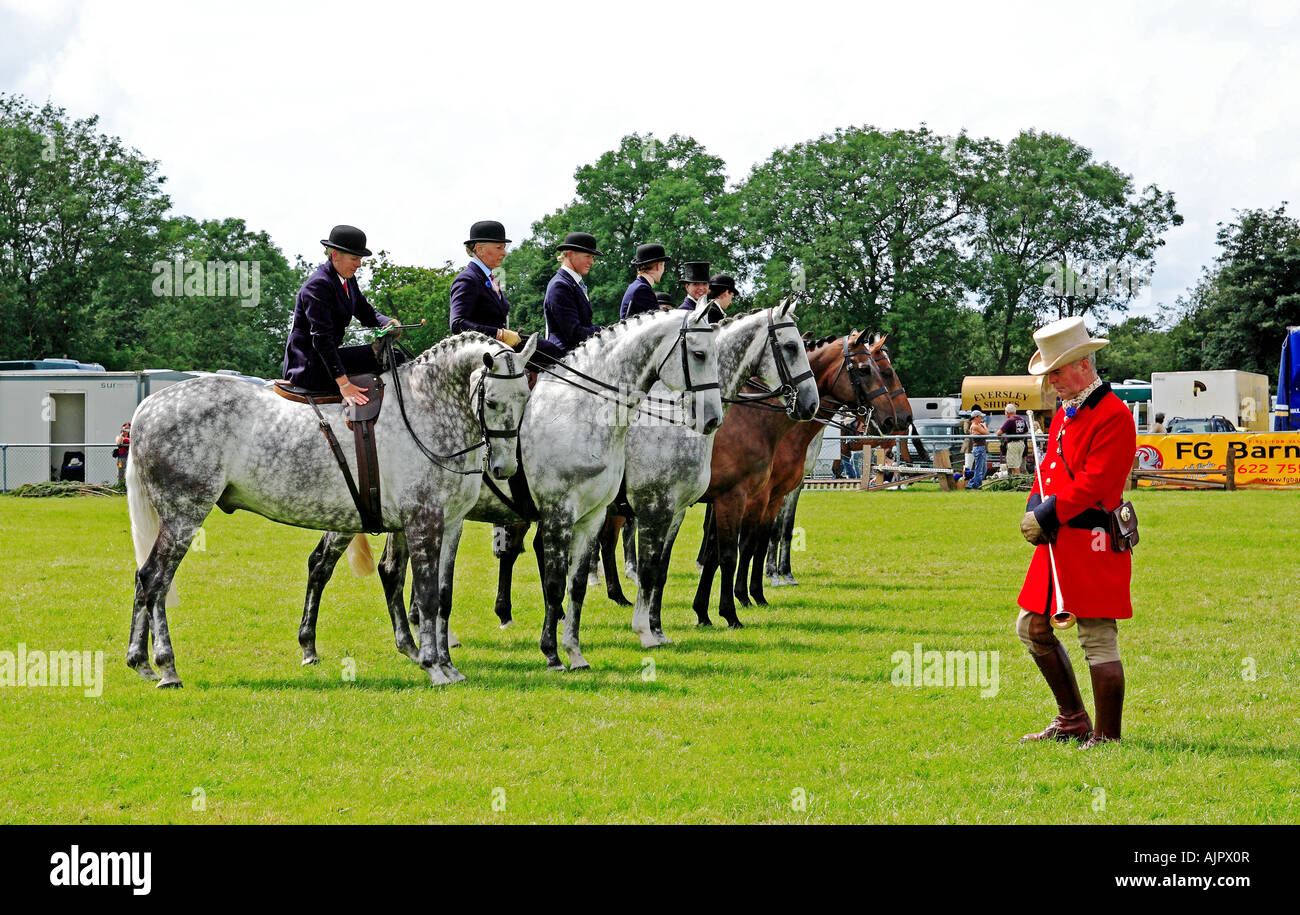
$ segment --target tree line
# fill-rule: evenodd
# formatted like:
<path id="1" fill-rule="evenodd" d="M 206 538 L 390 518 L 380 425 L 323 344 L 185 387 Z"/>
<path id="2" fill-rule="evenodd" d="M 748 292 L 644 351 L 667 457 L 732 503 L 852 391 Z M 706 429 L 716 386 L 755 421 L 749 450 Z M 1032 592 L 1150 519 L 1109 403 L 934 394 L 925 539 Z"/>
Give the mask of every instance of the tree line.
<path id="1" fill-rule="evenodd" d="M 1069 137 L 1027 129 L 1006 143 L 987 138 L 937 135 L 923 125 L 916 129 L 845 128 L 775 151 L 738 181 L 730 182 L 724 162 L 691 137 L 634 134 L 575 172 L 575 197 L 535 222 L 501 267 L 515 329 L 542 330 L 544 287 L 555 270 L 554 246 L 571 230 L 591 231 L 604 252 L 588 278 L 597 323 L 614 322 L 637 244 L 659 240 L 677 262 L 703 260 L 736 277 L 745 293 L 733 310 L 800 297 L 800 326 L 819 335 L 865 327 L 889 333 L 891 353 L 913 393 L 953 393 L 966 374 L 1021 374 L 1029 357 L 1033 327 L 1059 316 L 1086 315 L 1114 340 L 1100 367 L 1112 378 L 1148 376 L 1153 369 L 1238 368 L 1275 375 L 1282 332 L 1300 321 L 1300 226 L 1284 209 L 1242 211 L 1219 231 L 1220 254 L 1194 287 L 1154 318 L 1125 315 L 1145 286 L 1165 233 L 1182 222 L 1172 193 L 1134 179 Z M 291 264 L 272 239 L 236 218 L 202 221 L 172 214 L 159 164 L 99 130 L 97 118 L 71 119 L 62 109 L 0 94 L 0 360 L 65 355 L 111 368 L 231 368 L 265 377 L 277 377 L 297 288 L 314 265 L 299 257 Z M 398 265 L 383 251 L 370 261 L 368 295 L 379 310 L 428 325 L 407 339 L 421 349 L 448 333 L 449 286 L 460 265 Z M 254 303 L 176 269 L 176 283 L 161 283 L 160 262 L 258 264 L 258 290 Z M 671 269 L 659 288 L 681 294 Z"/>

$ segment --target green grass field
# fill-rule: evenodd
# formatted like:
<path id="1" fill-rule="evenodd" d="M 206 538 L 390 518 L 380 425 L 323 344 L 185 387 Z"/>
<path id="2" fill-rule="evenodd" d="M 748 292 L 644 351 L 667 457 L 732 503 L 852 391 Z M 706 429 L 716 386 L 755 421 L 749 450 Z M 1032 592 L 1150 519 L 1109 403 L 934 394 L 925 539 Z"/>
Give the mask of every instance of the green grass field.
<path id="1" fill-rule="evenodd" d="M 491 610 L 495 578 L 488 527 L 468 524 L 461 551 L 452 628 L 466 646 L 452 653 L 468 682 L 439 688 L 394 648 L 377 578 L 356 579 L 342 563 L 324 598 L 318 641 L 323 664 L 303 669 L 296 641 L 308 554 L 318 536 L 243 513 L 208 518 L 204 552 L 190 552 L 177 577 L 182 603 L 169 614 L 184 690 L 158 691 L 123 665 L 134 573 L 125 498 L 0 499 L 0 548 L 7 586 L 0 596 L 0 649 L 104 651 L 103 695 L 88 699 L 79 688 L 0 687 L 0 823 L 454 822 L 1275 823 L 1300 821 L 1300 650 L 1291 623 L 1300 598 L 1294 551 L 1300 492 L 1137 492 L 1143 531 L 1134 574 L 1135 619 L 1120 625 L 1128 685 L 1123 744 L 1087 753 L 1062 745 L 1021 747 L 1015 738 L 1052 717 L 1050 694 L 1013 633 L 1014 603 L 1031 551 L 1017 533 L 1023 493 L 811 493 L 800 502 L 807 549 L 794 558 L 798 588 L 769 589 L 772 607 L 741 610 L 745 630 L 696 630 L 691 609 L 700 512 L 690 515 L 676 548 L 663 619 L 674 645 L 647 653 L 629 630 L 630 613 L 590 590 L 582 626 L 590 672 L 549 674 L 539 653 L 540 601 L 530 555 L 520 563 L 514 590 L 516 626 L 500 631 Z M 894 653 L 924 649 L 998 652 L 998 692 L 984 699 L 978 686 L 893 686 Z M 1090 707 L 1090 690 L 1076 635 L 1065 634 Z"/>

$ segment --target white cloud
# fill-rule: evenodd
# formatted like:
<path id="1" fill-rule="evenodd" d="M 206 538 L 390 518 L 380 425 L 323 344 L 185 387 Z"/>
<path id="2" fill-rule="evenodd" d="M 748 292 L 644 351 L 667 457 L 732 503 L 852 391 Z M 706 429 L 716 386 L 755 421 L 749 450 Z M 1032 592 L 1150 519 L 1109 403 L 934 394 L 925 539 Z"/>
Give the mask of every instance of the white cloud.
<path id="1" fill-rule="evenodd" d="M 727 162 L 734 180 L 775 149 L 851 124 L 959 130 L 1005 139 L 1028 127 L 1065 133 L 1146 184 L 1173 191 L 1187 224 L 1169 233 L 1157 263 L 1152 300 L 1173 302 L 1214 254 L 1214 225 L 1237 209 L 1296 199 L 1300 131 L 1288 91 L 1300 82 L 1295 47 L 1300 13 L 1287 2 L 1251 5 L 1102 3 L 1083 9 L 1024 3 L 868 7 L 858 4 L 662 3 L 649 7 L 560 7 L 504 1 L 473 7 L 237 2 L 199 8 L 164 3 L 20 4 L 3 4 L 4 88 L 65 106 L 74 117 L 100 113 L 102 126 L 161 163 L 176 210 L 201 218 L 238 216 L 269 232 L 288 253 L 312 256 L 333 222 L 354 222 L 402 262 L 460 261 L 463 233 L 477 218 L 501 218 L 516 241 L 526 237 L 531 222 L 572 198 L 572 172 L 633 132 L 690 133 Z"/>

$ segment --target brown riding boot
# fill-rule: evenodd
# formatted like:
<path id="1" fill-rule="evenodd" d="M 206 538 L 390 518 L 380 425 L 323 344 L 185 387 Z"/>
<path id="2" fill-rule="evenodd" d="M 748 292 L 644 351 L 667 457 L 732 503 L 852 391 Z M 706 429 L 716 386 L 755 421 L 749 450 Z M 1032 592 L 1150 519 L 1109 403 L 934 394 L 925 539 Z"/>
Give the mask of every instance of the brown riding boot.
<path id="1" fill-rule="evenodd" d="M 1064 741 L 1087 738 L 1092 730 L 1092 725 L 1082 701 L 1077 682 L 1064 645 L 1058 642 L 1053 651 L 1043 655 L 1032 655 L 1053 693 L 1058 705 L 1058 713 L 1043 731 L 1024 735 L 1020 742 L 1051 740 Z"/>
<path id="2" fill-rule="evenodd" d="M 1090 670 L 1096 706 L 1096 717 L 1097 725 L 1091 737 L 1082 745 L 1081 749 L 1091 749 L 1104 743 L 1121 741 L 1121 723 L 1125 684 L 1122 662 L 1116 661 L 1092 666 Z"/>

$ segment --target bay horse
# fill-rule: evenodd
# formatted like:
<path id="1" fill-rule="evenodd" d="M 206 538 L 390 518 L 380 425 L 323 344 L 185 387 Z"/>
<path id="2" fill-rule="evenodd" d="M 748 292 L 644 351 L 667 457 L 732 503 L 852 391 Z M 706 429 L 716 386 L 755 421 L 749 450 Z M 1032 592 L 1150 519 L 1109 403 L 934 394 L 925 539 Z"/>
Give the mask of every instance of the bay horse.
<path id="1" fill-rule="evenodd" d="M 786 495 L 775 522 L 766 559 L 765 570 L 772 587 L 799 585 L 792 573 L 791 556 L 795 531 L 795 517 L 802 485 Z M 825 427 L 824 425 L 807 448 L 803 474 L 805 478 L 812 474 L 822 446 Z"/>
<path id="2" fill-rule="evenodd" d="M 691 312 L 677 310 L 642 313 L 607 327 L 572 350 L 561 362 L 544 370 L 529 401 L 520 430 L 520 451 L 527 484 L 527 499 L 485 485 L 467 518 L 496 525 L 495 540 L 504 526 L 540 521 L 534 547 L 542 576 L 546 609 L 540 645 L 549 670 L 565 670 L 557 652 L 556 623 L 566 618 L 563 645 L 573 670 L 590 668 L 580 649 L 580 613 L 585 598 L 588 548 L 622 482 L 630 424 L 657 381 L 672 392 L 683 395 L 681 418 L 660 399 L 646 404 L 661 419 L 679 421 L 703 435 L 715 431 L 722 421 L 722 406 L 718 390 L 718 355 L 715 329 L 707 322 L 707 300 Z M 402 600 L 408 549 L 400 532 L 390 535 L 379 566 L 399 651 L 409 654 L 412 641 Z M 315 565 L 332 570 L 352 538 L 328 531 L 312 555 Z M 309 576 L 307 603 L 317 602 L 329 574 Z M 409 620 L 423 623 L 428 605 L 413 596 Z M 569 614 L 561 608 L 567 586 Z"/>
<path id="3" fill-rule="evenodd" d="M 712 626 L 708 611 L 714 575 L 721 569 L 719 613 L 732 629 L 743 626 L 736 613 L 734 585 L 741 524 L 750 499 L 765 489 L 779 445 L 800 424 L 782 411 L 749 405 L 730 411 L 714 439 L 709 487 L 701 500 L 713 503 L 706 513 L 701 575 L 693 605 L 699 626 Z M 877 372 L 870 352 L 863 344 L 868 331 L 822 340 L 807 353 L 815 377 L 822 411 L 828 417 L 847 405 L 864 414 L 869 412 L 893 415 L 886 387 L 870 385 Z M 817 433 L 816 424 L 807 424 L 800 450 L 800 467 L 809 441 Z"/>
<path id="4" fill-rule="evenodd" d="M 175 601 L 173 578 L 195 534 L 214 505 L 229 513 L 241 508 L 292 526 L 360 533 L 364 525 L 345 478 L 321 432 L 327 423 L 337 436 L 347 434 L 343 407 L 323 406 L 320 421 L 312 408 L 235 379 L 212 376 L 181 382 L 143 400 L 132 420 L 133 439 L 126 471 L 127 494 L 137 571 L 127 664 L 160 687 L 180 687 L 164 606 Z M 523 364 L 537 344 L 535 335 L 520 355 L 485 336 L 471 331 L 442 341 L 410 361 L 380 374 L 385 387 L 399 385 L 409 393 L 379 415 L 374 427 L 381 492 L 380 519 L 384 530 L 401 531 L 411 547 L 416 599 L 433 608 L 439 589 L 449 592 L 454 557 L 464 517 L 477 500 L 484 469 L 495 479 L 508 479 L 517 469 L 515 439 L 529 395 Z M 436 685 L 465 679 L 451 663 L 447 638 L 449 606 L 422 619 L 419 662 Z M 149 629 L 153 637 L 155 672 L 148 662 Z M 470 455 L 482 447 L 484 454 L 478 461 Z"/>
<path id="5" fill-rule="evenodd" d="M 741 547 L 734 585 L 735 598 L 746 607 L 751 597 L 756 604 L 767 605 L 763 590 L 762 559 L 766 557 L 772 526 L 786 496 L 802 485 L 809 444 L 817 433 L 816 428 L 793 429 L 779 444 L 773 458 L 771 472 L 765 482 L 751 496 L 745 508 L 739 534 Z M 877 415 L 875 405 L 852 426 L 841 426 L 842 431 L 857 433 L 855 426 L 884 433 L 910 430 L 912 420 L 911 409 L 904 387 L 893 366 L 885 346 L 886 336 L 880 335 L 864 348 L 861 335 L 854 343 L 855 349 L 868 357 L 872 378 L 881 386 L 862 398 L 874 402 L 885 397 L 888 411 Z M 751 560 L 752 568 L 748 589 L 745 583 Z M 906 439 L 901 452 L 906 456 Z"/>

